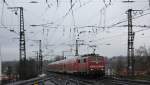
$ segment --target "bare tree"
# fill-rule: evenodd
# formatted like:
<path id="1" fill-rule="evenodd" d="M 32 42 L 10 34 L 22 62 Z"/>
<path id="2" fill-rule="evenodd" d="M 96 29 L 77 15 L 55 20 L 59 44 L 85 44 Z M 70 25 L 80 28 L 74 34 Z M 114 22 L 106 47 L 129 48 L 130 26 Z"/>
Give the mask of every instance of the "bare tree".
<path id="1" fill-rule="evenodd" d="M 135 69 L 138 70 L 146 72 L 149 74 L 150 74 L 150 48 L 147 49 L 146 46 L 140 46 L 139 48 L 134 51 L 136 51 L 135 54 Z"/>

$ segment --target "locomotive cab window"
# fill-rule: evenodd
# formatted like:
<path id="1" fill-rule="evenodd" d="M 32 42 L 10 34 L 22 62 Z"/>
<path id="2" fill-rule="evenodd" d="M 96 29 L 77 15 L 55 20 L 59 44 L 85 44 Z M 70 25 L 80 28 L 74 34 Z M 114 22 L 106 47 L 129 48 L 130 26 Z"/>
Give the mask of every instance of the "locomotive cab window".
<path id="1" fill-rule="evenodd" d="M 84 59 L 84 63 L 86 63 L 86 59 Z"/>
<path id="2" fill-rule="evenodd" d="M 86 61 L 86 59 L 80 59 L 80 63 L 85 63 Z"/>

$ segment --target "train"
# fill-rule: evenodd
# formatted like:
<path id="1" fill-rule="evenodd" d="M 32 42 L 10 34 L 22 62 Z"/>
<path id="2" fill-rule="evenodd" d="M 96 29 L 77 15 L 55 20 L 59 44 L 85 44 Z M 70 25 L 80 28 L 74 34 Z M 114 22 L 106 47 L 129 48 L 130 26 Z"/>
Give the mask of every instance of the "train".
<path id="1" fill-rule="evenodd" d="M 106 65 L 105 58 L 102 56 L 97 55 L 99 54 L 87 54 L 85 55 L 79 56 L 75 56 L 75 57 L 62 60 L 50 63 L 49 63 L 47 68 L 48 72 L 66 73 L 68 74 L 83 75 L 97 75 L 104 76 L 105 74 L 105 63 Z"/>

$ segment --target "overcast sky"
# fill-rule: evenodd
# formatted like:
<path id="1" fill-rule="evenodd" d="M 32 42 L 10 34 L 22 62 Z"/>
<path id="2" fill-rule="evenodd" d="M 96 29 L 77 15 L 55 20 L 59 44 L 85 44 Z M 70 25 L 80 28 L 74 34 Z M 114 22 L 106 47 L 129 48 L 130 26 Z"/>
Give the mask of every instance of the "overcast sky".
<path id="1" fill-rule="evenodd" d="M 133 25 L 145 25 L 150 26 L 150 15 L 146 13 L 150 13 L 149 6 L 149 0 L 133 0 L 136 2 L 130 4 L 121 2 L 125 0 L 72 0 L 72 10 L 70 10 L 71 6 L 71 0 L 58 0 L 59 1 L 57 4 L 57 0 L 35 0 L 39 3 L 29 3 L 34 0 L 5 0 L 5 3 L 1 0 L 0 5 L 0 43 L 2 51 L 2 60 L 19 60 L 19 39 L 18 41 L 19 35 L 19 11 L 7 9 L 7 7 L 18 7 L 22 6 L 24 9 L 25 29 L 26 39 L 27 57 L 33 57 L 36 55 L 31 51 L 38 51 L 38 43 L 31 40 L 42 40 L 43 55 L 49 55 L 43 59 L 49 59 L 57 55 L 61 55 L 63 51 L 69 51 L 64 53 L 67 55 L 74 55 L 75 49 L 75 40 L 80 32 L 84 32 L 79 35 L 79 39 L 84 41 L 79 43 L 87 44 L 79 46 L 79 54 L 92 53 L 93 49 L 87 45 L 96 45 L 96 53 L 105 56 L 109 57 L 122 55 L 127 56 L 127 27 L 119 27 L 127 24 L 127 22 L 122 23 L 110 28 L 107 28 L 110 26 L 121 21 L 127 20 L 127 16 L 126 12 L 129 8 L 141 10 L 145 10 L 142 12 L 133 14 L 134 17 L 141 16 L 139 15 L 147 14 L 147 15 L 137 18 L 133 20 Z M 136 33 L 135 36 L 135 43 L 134 45 L 136 50 L 140 46 L 146 45 L 148 48 L 150 45 L 150 39 L 149 41 L 150 34 L 148 28 L 134 27 L 133 28 Z M 41 26 L 33 27 L 29 25 L 39 25 Z M 16 33 L 8 31 L 11 30 L 15 30 Z M 96 26 L 94 27 L 85 27 L 87 26 Z M 17 11 L 17 15 L 15 15 L 15 11 Z M 140 30 L 144 31 L 136 32 Z M 4 28 L 4 26 L 9 28 Z"/>

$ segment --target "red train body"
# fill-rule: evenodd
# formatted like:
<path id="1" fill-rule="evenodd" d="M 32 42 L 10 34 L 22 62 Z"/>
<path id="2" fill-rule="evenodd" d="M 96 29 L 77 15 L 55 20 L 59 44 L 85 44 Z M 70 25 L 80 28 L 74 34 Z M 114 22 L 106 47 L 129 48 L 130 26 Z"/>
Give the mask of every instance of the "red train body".
<path id="1" fill-rule="evenodd" d="M 104 75 L 105 73 L 105 60 L 103 56 L 101 56 L 94 54 L 88 54 L 90 55 L 86 55 L 79 57 L 73 57 L 75 58 L 66 59 L 58 61 L 48 64 L 48 71 L 55 72 L 63 73 L 78 74 L 93 75 Z"/>

